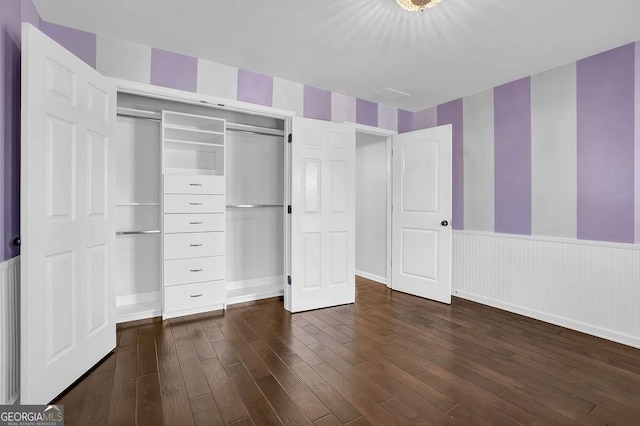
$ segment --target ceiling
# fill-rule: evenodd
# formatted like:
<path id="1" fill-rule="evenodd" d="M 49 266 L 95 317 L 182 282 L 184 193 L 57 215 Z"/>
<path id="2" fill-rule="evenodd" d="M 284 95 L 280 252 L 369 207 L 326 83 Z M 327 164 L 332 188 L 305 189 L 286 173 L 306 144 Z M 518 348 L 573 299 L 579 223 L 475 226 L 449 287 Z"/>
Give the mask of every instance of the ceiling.
<path id="1" fill-rule="evenodd" d="M 416 111 L 583 58 L 640 39 L 640 0 L 444 0 L 438 6 L 421 13 L 402 11 L 393 0 L 266 0 L 260 1 L 200 0 L 34 0 L 43 20 L 117 38 L 211 60 L 217 62 L 294 81 L 401 108 Z M 409 93 L 410 97 L 397 101 L 381 98 L 372 92 L 387 87 Z"/>

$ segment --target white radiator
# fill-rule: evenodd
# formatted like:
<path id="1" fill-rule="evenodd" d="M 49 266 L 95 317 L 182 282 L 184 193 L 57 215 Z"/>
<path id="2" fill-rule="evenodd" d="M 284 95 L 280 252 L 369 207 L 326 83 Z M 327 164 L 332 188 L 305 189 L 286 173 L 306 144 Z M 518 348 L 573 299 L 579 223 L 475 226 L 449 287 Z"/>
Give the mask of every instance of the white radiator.
<path id="1" fill-rule="evenodd" d="M 605 243 L 554 238 L 521 236 L 463 231 L 455 231 L 453 239 L 453 294 L 457 296 L 640 348 L 640 245 Z"/>
<path id="2" fill-rule="evenodd" d="M 20 285 L 20 262 L 19 257 L 15 257 L 0 264 L 0 405 L 13 404 L 19 396 L 19 382 L 20 378 L 19 365 L 20 358 L 19 353 L 20 343 L 19 339 L 20 303 L 19 295 Z"/>

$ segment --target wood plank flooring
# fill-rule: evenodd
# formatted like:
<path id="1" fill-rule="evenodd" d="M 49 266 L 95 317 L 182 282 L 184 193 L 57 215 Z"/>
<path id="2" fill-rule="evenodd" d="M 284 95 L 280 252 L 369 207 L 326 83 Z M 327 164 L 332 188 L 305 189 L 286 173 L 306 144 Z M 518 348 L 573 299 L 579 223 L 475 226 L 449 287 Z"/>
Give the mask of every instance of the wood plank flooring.
<path id="1" fill-rule="evenodd" d="M 456 298 L 447 306 L 389 290 L 384 286 L 358 277 L 356 304 L 291 315 L 285 311 L 279 298 L 231 306 L 225 313 L 217 312 L 162 322 L 159 318 L 118 325 L 118 349 L 99 366 L 58 401 L 65 405 L 66 425 L 242 425 L 291 424 L 295 425 L 446 424 L 492 425 L 531 424 L 640 424 L 640 351 L 559 327 Z"/>

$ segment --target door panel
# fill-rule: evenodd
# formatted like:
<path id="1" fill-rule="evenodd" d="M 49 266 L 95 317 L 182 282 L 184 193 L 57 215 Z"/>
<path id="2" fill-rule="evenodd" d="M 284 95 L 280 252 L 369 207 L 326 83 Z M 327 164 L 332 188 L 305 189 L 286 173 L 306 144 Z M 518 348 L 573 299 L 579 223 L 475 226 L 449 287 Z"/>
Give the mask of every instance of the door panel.
<path id="1" fill-rule="evenodd" d="M 393 167 L 393 190 L 392 289 L 447 303 L 451 302 L 451 228 L 450 224 L 452 196 L 452 172 L 451 125 L 433 128 L 394 136 Z M 441 221 L 447 221 L 447 225 L 443 226 Z"/>
<path id="2" fill-rule="evenodd" d="M 294 140 L 291 147 L 292 169 L 292 190 L 291 245 L 292 261 L 291 286 L 285 294 L 285 307 L 293 312 L 315 309 L 342 304 L 353 303 L 355 299 L 355 130 L 353 126 L 315 120 L 296 118 L 293 125 Z"/>
<path id="3" fill-rule="evenodd" d="M 23 28 L 22 69 L 21 235 L 21 404 L 44 404 L 49 402 L 88 370 L 115 347 L 115 286 L 112 280 L 114 265 L 115 223 L 114 219 L 115 161 L 115 88 L 93 69 L 32 26 L 25 24 Z"/>

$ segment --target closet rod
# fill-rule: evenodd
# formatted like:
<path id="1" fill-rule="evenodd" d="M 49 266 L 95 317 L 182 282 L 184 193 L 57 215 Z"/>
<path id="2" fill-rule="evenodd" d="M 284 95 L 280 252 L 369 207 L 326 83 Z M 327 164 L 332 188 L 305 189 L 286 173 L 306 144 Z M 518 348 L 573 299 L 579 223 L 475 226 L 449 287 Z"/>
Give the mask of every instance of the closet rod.
<path id="1" fill-rule="evenodd" d="M 279 207 L 283 207 L 283 204 L 229 204 L 231 205 L 226 205 L 227 208 L 260 208 Z"/>
<path id="2" fill-rule="evenodd" d="M 122 113 L 117 113 L 117 116 L 121 116 L 126 117 L 143 120 L 147 120 L 159 122 L 162 121 L 160 118 L 146 117 L 132 114 Z"/>
<path id="3" fill-rule="evenodd" d="M 162 232 L 159 230 L 143 230 L 141 231 L 117 231 L 116 234 L 117 236 L 126 235 L 144 235 L 159 234 Z"/>

